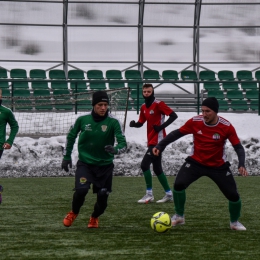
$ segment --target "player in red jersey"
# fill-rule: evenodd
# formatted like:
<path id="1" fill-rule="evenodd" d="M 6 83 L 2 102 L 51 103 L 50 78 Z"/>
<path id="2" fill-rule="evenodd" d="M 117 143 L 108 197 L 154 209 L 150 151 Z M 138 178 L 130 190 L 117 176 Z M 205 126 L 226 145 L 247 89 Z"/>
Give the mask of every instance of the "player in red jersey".
<path id="1" fill-rule="evenodd" d="M 176 113 L 170 108 L 162 101 L 157 100 L 154 96 L 154 90 L 152 84 L 144 84 L 143 87 L 143 96 L 146 102 L 141 106 L 139 119 L 138 122 L 132 121 L 130 123 L 130 127 L 135 127 L 139 128 L 147 121 L 147 132 L 148 148 L 141 163 L 141 169 L 142 169 L 146 184 L 146 193 L 144 197 L 137 202 L 140 203 L 148 203 L 154 201 L 152 186 L 152 175 L 150 170 L 150 166 L 152 163 L 154 172 L 158 178 L 165 191 L 165 195 L 162 199 L 157 201 L 158 203 L 171 202 L 173 201 L 173 196 L 165 174 L 163 173 L 161 161 L 161 156 L 157 157 L 153 155 L 152 150 L 158 143 L 161 140 L 166 136 L 165 128 L 174 121 L 177 117 Z M 169 116 L 168 120 L 164 123 L 165 115 Z"/>
<path id="2" fill-rule="evenodd" d="M 229 140 L 237 153 L 238 159 L 238 171 L 243 176 L 247 176 L 248 173 L 245 167 L 245 152 L 242 146 L 235 130 L 231 123 L 225 119 L 217 115 L 219 106 L 217 99 L 214 97 L 209 97 L 202 102 L 202 114 L 189 119 L 182 127 L 169 133 L 153 150 L 154 155 L 159 156 L 163 151 L 167 145 L 188 134 L 193 134 L 193 148 L 190 156 L 186 158 L 186 162 L 182 166 L 177 175 L 174 184 L 173 194 L 176 214 L 172 218 L 172 222 L 173 226 L 185 224 L 184 211 L 184 207 L 186 199 L 186 195 L 185 190 L 189 185 L 203 176 L 207 176 L 215 182 L 223 194 L 229 201 L 230 224 L 230 228 L 234 230 L 247 230 L 238 220 L 240 216 L 241 208 L 241 200 L 237 190 L 236 184 L 232 173 L 229 167 L 230 163 L 226 161 L 225 146 L 227 140 Z"/>

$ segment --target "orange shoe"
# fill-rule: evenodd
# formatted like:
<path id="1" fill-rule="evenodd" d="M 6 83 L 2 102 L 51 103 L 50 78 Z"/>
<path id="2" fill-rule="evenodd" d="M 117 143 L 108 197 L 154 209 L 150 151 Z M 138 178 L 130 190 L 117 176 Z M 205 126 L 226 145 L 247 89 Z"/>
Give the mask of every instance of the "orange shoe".
<path id="1" fill-rule="evenodd" d="M 98 218 L 90 217 L 89 223 L 88 224 L 88 228 L 98 228 Z"/>
<path id="2" fill-rule="evenodd" d="M 65 217 L 63 221 L 64 226 L 69 227 L 70 227 L 78 215 L 79 214 L 76 214 L 72 211 L 70 211 Z"/>

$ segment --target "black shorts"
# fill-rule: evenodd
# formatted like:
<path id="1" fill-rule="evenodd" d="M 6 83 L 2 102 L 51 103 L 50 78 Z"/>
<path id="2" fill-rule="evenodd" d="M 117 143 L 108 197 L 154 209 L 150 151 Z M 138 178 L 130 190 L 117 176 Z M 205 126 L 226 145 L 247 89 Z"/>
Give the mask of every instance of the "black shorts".
<path id="1" fill-rule="evenodd" d="M 87 188 L 88 190 L 90 187 L 92 183 L 93 187 L 93 193 L 97 193 L 100 189 L 105 188 L 106 188 L 108 192 L 112 192 L 112 181 L 114 164 L 112 163 L 108 165 L 103 166 L 99 166 L 87 164 L 81 161 L 77 161 L 77 167 L 75 177 L 75 189 Z"/>
<path id="2" fill-rule="evenodd" d="M 4 150 L 0 150 L 0 159 L 2 155 Z"/>
<path id="3" fill-rule="evenodd" d="M 227 199 L 234 202 L 238 201 L 240 197 L 238 193 L 236 183 L 229 167 L 231 163 L 227 162 L 219 167 L 215 168 L 211 167 L 207 167 L 200 164 L 192 159 L 188 157 L 185 163 L 183 164 L 176 177 L 174 185 L 174 190 L 179 191 L 186 189 L 192 183 L 197 180 L 201 177 L 206 176 L 213 180 Z"/>

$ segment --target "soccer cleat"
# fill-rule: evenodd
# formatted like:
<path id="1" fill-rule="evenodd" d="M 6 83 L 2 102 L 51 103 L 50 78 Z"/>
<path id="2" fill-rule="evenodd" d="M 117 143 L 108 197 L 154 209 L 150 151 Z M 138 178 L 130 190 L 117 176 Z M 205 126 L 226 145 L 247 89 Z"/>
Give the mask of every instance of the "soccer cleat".
<path id="1" fill-rule="evenodd" d="M 245 231 L 247 229 L 238 221 L 234 222 L 230 222 L 230 228 L 233 230 Z"/>
<path id="2" fill-rule="evenodd" d="M 0 205 L 2 202 L 2 198 L 3 186 L 0 185 Z"/>
<path id="3" fill-rule="evenodd" d="M 182 225 L 185 224 L 185 220 L 184 216 L 181 216 L 177 214 L 176 214 L 174 215 L 173 215 L 171 219 L 172 223 L 172 226 Z"/>
<path id="4" fill-rule="evenodd" d="M 157 203 L 174 202 L 173 201 L 173 196 L 172 195 L 168 195 L 166 194 L 163 198 L 157 201 Z"/>
<path id="5" fill-rule="evenodd" d="M 69 227 L 70 227 L 78 215 L 79 214 L 76 214 L 72 211 L 70 211 L 65 217 L 63 221 L 64 226 Z"/>
<path id="6" fill-rule="evenodd" d="M 88 224 L 88 228 L 98 228 L 99 227 L 98 223 L 98 221 L 99 223 L 98 218 L 90 217 L 89 223 Z"/>
<path id="7" fill-rule="evenodd" d="M 146 204 L 150 202 L 153 202 L 154 200 L 154 196 L 149 194 L 146 194 L 142 199 L 138 200 L 138 203 L 142 203 Z"/>

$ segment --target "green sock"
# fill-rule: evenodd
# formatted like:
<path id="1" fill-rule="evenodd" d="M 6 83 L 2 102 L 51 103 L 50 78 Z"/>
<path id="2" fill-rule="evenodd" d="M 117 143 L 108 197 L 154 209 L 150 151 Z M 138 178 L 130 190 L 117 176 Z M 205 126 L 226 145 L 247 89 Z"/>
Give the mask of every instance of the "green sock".
<path id="1" fill-rule="evenodd" d="M 233 222 L 234 222 L 238 220 L 240 216 L 241 208 L 241 204 L 242 204 L 240 199 L 236 202 L 229 201 L 229 205 L 230 221 Z"/>
<path id="2" fill-rule="evenodd" d="M 179 216 L 183 216 L 184 214 L 184 207 L 186 200 L 186 194 L 185 190 L 179 191 L 173 190 L 173 195 L 174 199 L 175 209 L 176 214 L 181 215 Z"/>
<path id="3" fill-rule="evenodd" d="M 145 176 L 146 188 L 148 189 L 152 189 L 152 175 L 150 170 L 146 170 L 148 171 L 143 172 L 144 178 Z"/>
<path id="4" fill-rule="evenodd" d="M 171 190 L 169 185 L 168 182 L 168 181 L 164 173 L 161 173 L 161 174 L 157 176 L 157 177 L 159 181 L 163 187 L 165 191 L 166 193 L 166 191 L 170 191 Z"/>

